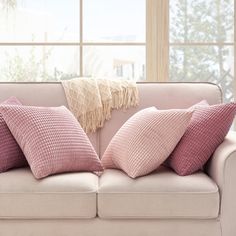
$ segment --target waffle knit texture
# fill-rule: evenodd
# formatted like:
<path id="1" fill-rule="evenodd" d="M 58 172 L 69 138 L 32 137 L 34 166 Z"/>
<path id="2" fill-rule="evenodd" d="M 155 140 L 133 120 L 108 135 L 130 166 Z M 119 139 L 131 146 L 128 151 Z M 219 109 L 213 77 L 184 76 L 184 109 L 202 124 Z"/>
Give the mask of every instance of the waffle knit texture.
<path id="1" fill-rule="evenodd" d="M 102 169 L 101 163 L 91 143 L 78 122 L 70 111 L 66 108 L 64 106 L 51 108 L 49 107 L 17 106 L 4 105 L 0 107 L 0 111 L 11 132 L 21 148 L 29 164 L 34 175 L 37 179 L 45 177 L 53 174 L 65 172 L 84 171 L 101 171 Z"/>
<path id="2" fill-rule="evenodd" d="M 76 79 L 61 81 L 64 89 L 69 107 L 72 112 L 78 120 L 86 133 L 95 132 L 97 128 L 103 127 L 105 120 L 109 120 L 111 117 L 111 113 L 112 109 L 126 109 L 133 106 L 137 106 L 139 101 L 138 90 L 136 83 L 131 81 L 118 79 L 106 79 L 84 78 L 74 78 Z"/>
<path id="3" fill-rule="evenodd" d="M 105 152 L 102 158 L 102 164 L 105 169 L 113 168 L 120 169 L 127 173 L 132 178 L 148 174 L 153 171 L 165 161 L 172 151 L 183 135 L 188 125 L 192 115 L 192 111 L 186 110 L 158 110 L 154 107 L 149 107 L 138 112 L 129 119 L 118 131 L 112 139 Z"/>
<path id="4" fill-rule="evenodd" d="M 0 172 L 3 172 L 8 170 L 14 168 L 25 166 L 27 165 L 27 162 L 22 151 L 8 128 L 7 125 L 2 116 L 0 112 Z M 5 104 L 12 105 L 21 105 L 20 101 L 18 101 L 16 97 L 11 97 L 5 101 L 0 106 Z"/>
<path id="5" fill-rule="evenodd" d="M 174 169 L 177 174 L 182 175 L 188 175 L 192 174 L 202 168 L 211 156 L 217 147 L 222 143 L 232 124 L 236 111 L 236 103 L 229 103 L 227 104 L 220 104 L 209 106 L 196 106 L 194 109 L 194 113 L 191 120 L 189 125 L 184 135 L 167 161 L 169 166 Z"/>

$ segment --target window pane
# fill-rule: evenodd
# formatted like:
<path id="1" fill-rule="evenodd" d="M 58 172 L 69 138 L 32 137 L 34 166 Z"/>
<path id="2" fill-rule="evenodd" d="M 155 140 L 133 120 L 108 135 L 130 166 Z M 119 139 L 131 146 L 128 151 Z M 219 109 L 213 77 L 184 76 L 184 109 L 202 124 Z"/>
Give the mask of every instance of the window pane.
<path id="1" fill-rule="evenodd" d="M 128 79 L 137 80 L 145 80 L 145 46 L 116 46 L 118 47 L 112 46 L 85 46 L 84 49 L 84 76 L 95 76 L 118 77 L 123 77 Z"/>
<path id="2" fill-rule="evenodd" d="M 219 41 L 224 42 L 234 42 L 234 0 L 170 0 L 170 42 L 215 42 Z"/>
<path id="3" fill-rule="evenodd" d="M 15 2 L 15 5 L 10 5 L 6 3 L 8 1 L 0 1 L 0 42 L 3 41 L 7 42 L 12 41 L 41 41 L 45 42 L 48 41 L 72 41 L 79 40 L 79 1 L 77 0 L 14 0 L 10 1 L 11 2 Z"/>
<path id="4" fill-rule="evenodd" d="M 117 42 L 145 42 L 145 19 L 146 11 L 145 0 L 85 0 L 84 3 L 84 41 Z"/>
<path id="5" fill-rule="evenodd" d="M 212 82 L 218 84 L 222 87 L 225 101 L 233 101 L 234 65 L 234 51 L 233 46 L 222 47 L 220 46 L 183 46 L 181 47 L 170 47 L 170 79 L 173 81 L 181 81 L 204 82 L 202 81 Z"/>
<path id="6" fill-rule="evenodd" d="M 21 82 L 26 81 L 55 81 L 61 79 L 66 79 L 78 76 L 79 72 L 79 47 L 67 46 L 22 46 L 18 47 L 0 47 L 0 63 L 1 81 L 17 81 Z"/>

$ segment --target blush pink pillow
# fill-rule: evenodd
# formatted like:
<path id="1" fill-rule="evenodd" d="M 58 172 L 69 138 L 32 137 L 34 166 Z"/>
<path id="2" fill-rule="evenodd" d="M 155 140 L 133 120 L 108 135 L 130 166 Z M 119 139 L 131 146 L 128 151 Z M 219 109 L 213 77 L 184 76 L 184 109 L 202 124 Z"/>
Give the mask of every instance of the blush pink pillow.
<path id="1" fill-rule="evenodd" d="M 201 169 L 211 156 L 220 143 L 222 143 L 232 124 L 236 111 L 236 103 L 230 103 L 228 104 L 221 104 L 209 106 L 196 106 L 190 123 L 184 135 L 170 156 L 167 161 L 169 166 L 174 169 L 177 174 L 182 175 L 188 175 L 193 173 Z"/>
<path id="2" fill-rule="evenodd" d="M 19 146 L 12 135 L 5 122 L 0 112 L 0 172 L 3 172 L 13 168 L 16 168 L 21 167 L 27 165 L 27 162 Z M 7 104 L 12 105 L 21 105 L 21 103 L 14 97 L 10 97 L 10 98 L 5 101 L 5 102 L 1 103 L 1 105 Z"/>
<path id="3" fill-rule="evenodd" d="M 102 164 L 104 168 L 115 168 L 120 169 L 127 173 L 132 178 L 145 175 L 151 172 L 163 163 L 170 154 L 184 133 L 188 125 L 192 115 L 192 111 L 182 110 L 158 110 L 154 107 L 148 108 L 138 112 L 129 119 L 120 129 L 115 135 L 108 146 L 102 158 Z"/>
<path id="4" fill-rule="evenodd" d="M 13 106 L 5 105 L 0 107 L 0 111 L 2 114 L 4 119 L 16 140 L 23 151 L 34 175 L 37 179 L 45 177 L 49 175 L 65 172 L 84 171 L 100 171 L 103 169 L 100 161 L 91 143 L 78 122 L 69 110 L 63 106 L 51 108 L 47 107 L 14 106 Z"/>

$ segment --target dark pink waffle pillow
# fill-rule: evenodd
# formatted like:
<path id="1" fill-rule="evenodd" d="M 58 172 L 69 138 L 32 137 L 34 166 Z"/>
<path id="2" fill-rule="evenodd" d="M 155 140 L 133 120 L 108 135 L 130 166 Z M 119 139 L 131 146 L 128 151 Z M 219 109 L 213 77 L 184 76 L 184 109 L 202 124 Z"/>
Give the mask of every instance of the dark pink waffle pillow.
<path id="1" fill-rule="evenodd" d="M 0 107 L 0 111 L 5 121 L 24 153 L 34 175 L 38 179 L 53 174 L 65 172 L 84 171 L 101 171 L 102 167 L 99 159 L 91 143 L 78 122 L 69 110 L 63 106 L 51 108 L 47 107 L 14 106 L 5 105 Z"/>
<path id="2" fill-rule="evenodd" d="M 168 165 L 175 170 L 176 173 L 180 175 L 188 175 L 193 173 L 201 169 L 211 156 L 220 143 L 222 143 L 232 124 L 236 111 L 236 103 L 230 103 L 228 104 L 221 104 L 209 106 L 197 106 L 194 108 L 194 112 L 189 125 L 184 135 L 168 159 Z"/>
<path id="3" fill-rule="evenodd" d="M 12 135 L 5 122 L 0 112 L 0 172 L 3 172 L 13 168 L 21 167 L 27 165 L 27 162 L 19 146 Z M 1 103 L 1 105 L 5 104 L 14 105 L 21 105 L 21 103 L 14 97 L 10 97 L 10 98 L 5 101 L 5 102 Z"/>

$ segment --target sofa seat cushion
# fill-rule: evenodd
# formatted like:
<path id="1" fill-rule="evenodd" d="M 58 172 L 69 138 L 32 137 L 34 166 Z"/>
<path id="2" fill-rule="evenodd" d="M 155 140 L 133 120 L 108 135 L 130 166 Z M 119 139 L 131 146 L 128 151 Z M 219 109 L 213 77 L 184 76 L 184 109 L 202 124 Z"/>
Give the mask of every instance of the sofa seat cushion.
<path id="1" fill-rule="evenodd" d="M 65 218 L 94 218 L 96 215 L 96 197 L 98 185 L 98 178 L 95 174 L 87 172 L 73 173 L 54 175 L 41 180 L 36 180 L 32 174 L 29 168 L 22 168 L 20 169 L 16 169 L 0 174 L 0 218 L 30 219 L 34 218 L 39 219 L 50 218 L 48 219 Z"/>
<path id="2" fill-rule="evenodd" d="M 201 172 L 198 172 L 193 175 L 187 176 L 179 176 L 172 171 L 171 169 L 161 166 L 157 171 L 147 176 L 145 176 L 135 179 L 130 178 L 123 172 L 119 170 L 105 170 L 99 181 L 98 198 L 98 215 L 102 218 L 173 218 L 206 219 L 215 218 L 218 216 L 219 208 L 219 194 L 217 185 L 205 174 Z"/>

